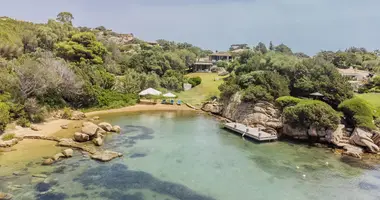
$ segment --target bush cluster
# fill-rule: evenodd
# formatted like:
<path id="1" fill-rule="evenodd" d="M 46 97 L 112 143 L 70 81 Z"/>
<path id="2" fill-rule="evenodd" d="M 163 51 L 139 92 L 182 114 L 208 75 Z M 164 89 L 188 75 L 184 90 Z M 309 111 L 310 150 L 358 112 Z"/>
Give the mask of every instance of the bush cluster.
<path id="1" fill-rule="evenodd" d="M 332 129 L 335 130 L 339 124 L 340 118 L 338 113 L 332 107 L 325 103 L 321 101 L 315 100 L 304 100 L 294 106 L 290 106 L 285 108 L 283 114 L 286 123 L 298 126 L 303 126 L 304 128 L 308 128 L 312 126 L 318 128 Z"/>
<path id="2" fill-rule="evenodd" d="M 284 108 L 290 106 L 294 106 L 301 102 L 302 100 L 302 99 L 290 96 L 282 96 L 284 97 L 280 97 L 276 99 L 276 103 L 282 108 Z"/>
<path id="3" fill-rule="evenodd" d="M 192 87 L 194 87 L 201 84 L 202 80 L 201 77 L 197 76 L 198 77 L 193 77 L 189 78 L 188 83 L 192 85 Z"/>
<path id="4" fill-rule="evenodd" d="M 354 97 L 354 98 L 346 100 L 339 105 L 338 109 L 342 111 L 346 117 L 346 119 L 348 122 L 356 127 L 366 128 L 371 130 L 376 128 L 376 127 L 373 121 L 374 117 L 374 107 L 369 103 L 363 99 L 358 97 Z"/>

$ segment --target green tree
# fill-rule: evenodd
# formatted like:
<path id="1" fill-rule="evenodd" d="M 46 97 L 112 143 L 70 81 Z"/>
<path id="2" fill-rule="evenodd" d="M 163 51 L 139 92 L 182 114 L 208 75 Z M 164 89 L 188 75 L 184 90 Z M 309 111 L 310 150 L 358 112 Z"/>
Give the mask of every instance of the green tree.
<path id="1" fill-rule="evenodd" d="M 103 44 L 97 41 L 94 34 L 89 32 L 81 32 L 75 34 L 71 36 L 70 40 L 58 43 L 55 46 L 56 51 L 58 56 L 59 56 L 70 61 L 78 62 L 83 61 L 89 61 L 95 64 L 103 64 L 103 58 L 108 52 L 106 48 L 105 48 Z"/>
<path id="2" fill-rule="evenodd" d="M 71 25 L 72 24 L 72 20 L 74 19 L 73 15 L 69 12 L 60 12 L 57 16 L 56 20 L 63 23 L 67 23 Z"/>
<path id="3" fill-rule="evenodd" d="M 270 41 L 269 48 L 270 51 L 274 51 L 274 46 L 272 42 L 273 41 Z"/>
<path id="4" fill-rule="evenodd" d="M 286 54 L 291 55 L 293 54 L 291 49 L 287 46 L 285 44 L 281 44 L 277 46 L 276 45 L 275 50 L 276 52 L 280 52 Z"/>
<path id="5" fill-rule="evenodd" d="M 259 42 L 257 46 L 256 45 L 255 50 L 258 52 L 262 52 L 260 53 L 265 54 L 269 51 L 268 50 L 264 43 L 260 42 Z"/>

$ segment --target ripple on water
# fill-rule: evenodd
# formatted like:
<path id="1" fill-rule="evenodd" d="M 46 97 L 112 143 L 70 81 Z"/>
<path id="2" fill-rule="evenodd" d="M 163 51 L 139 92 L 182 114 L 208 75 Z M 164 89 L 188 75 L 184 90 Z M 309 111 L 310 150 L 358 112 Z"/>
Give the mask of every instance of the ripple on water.
<path id="1" fill-rule="evenodd" d="M 114 164 L 110 166 L 106 165 L 90 169 L 81 174 L 79 177 L 73 180 L 79 182 L 87 189 L 91 186 L 102 187 L 108 189 L 117 190 L 126 192 L 131 189 L 148 189 L 154 192 L 173 197 L 177 199 L 186 200 L 213 200 L 213 198 L 199 194 L 183 185 L 165 181 L 162 181 L 154 177 L 150 174 L 145 172 L 128 170 L 127 166 L 120 164 Z M 100 194 L 105 196 L 105 193 Z"/>
<path id="2" fill-rule="evenodd" d="M 378 190 L 379 188 L 379 186 L 366 182 L 360 182 L 359 184 L 359 188 L 363 190 Z"/>

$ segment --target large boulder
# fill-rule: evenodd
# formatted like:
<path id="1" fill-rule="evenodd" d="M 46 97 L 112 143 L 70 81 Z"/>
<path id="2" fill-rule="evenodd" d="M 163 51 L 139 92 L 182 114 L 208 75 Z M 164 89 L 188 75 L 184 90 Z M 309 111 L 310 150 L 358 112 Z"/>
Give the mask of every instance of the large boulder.
<path id="1" fill-rule="evenodd" d="M 31 130 L 36 131 L 41 131 L 41 127 L 40 129 L 37 125 L 32 125 L 30 126 Z"/>
<path id="2" fill-rule="evenodd" d="M 366 147 L 370 152 L 375 153 L 379 152 L 380 148 L 376 145 L 372 139 L 373 134 L 369 131 L 359 128 L 355 128 L 350 138 L 350 143 L 356 145 L 364 147 Z"/>
<path id="3" fill-rule="evenodd" d="M 0 200 L 11 200 L 13 197 L 11 194 L 0 192 Z"/>
<path id="4" fill-rule="evenodd" d="M 343 124 L 339 124 L 337 129 L 335 131 L 329 130 L 326 131 L 326 136 L 325 134 L 326 141 L 333 144 L 337 146 L 344 146 L 341 144 L 346 142 L 342 141 L 344 134 L 345 126 Z"/>
<path id="5" fill-rule="evenodd" d="M 90 139 L 89 135 L 82 133 L 77 132 L 75 133 L 74 134 L 74 140 L 78 142 L 85 142 L 90 140 Z"/>
<path id="6" fill-rule="evenodd" d="M 48 158 L 44 160 L 42 164 L 43 165 L 51 165 L 55 163 L 55 162 L 52 158 Z"/>
<path id="7" fill-rule="evenodd" d="M 100 127 L 105 131 L 110 132 L 112 129 L 112 125 L 111 124 L 106 122 L 101 122 L 103 123 L 99 123 L 98 126 Z"/>
<path id="8" fill-rule="evenodd" d="M 81 132 L 90 136 L 90 138 L 94 137 L 97 133 L 101 133 L 102 134 L 107 132 L 102 129 L 102 128 L 95 124 L 91 122 L 84 122 L 82 126 Z"/>
<path id="9" fill-rule="evenodd" d="M 89 153 L 93 154 L 97 151 L 96 150 L 94 147 L 88 146 L 84 144 L 76 142 L 72 139 L 67 138 L 62 138 L 58 144 L 58 146 L 73 148 L 82 150 Z"/>
<path id="10" fill-rule="evenodd" d="M 282 132 L 284 135 L 292 137 L 296 139 L 308 139 L 308 130 L 302 127 L 294 127 L 288 124 L 284 124 L 283 128 L 283 132 Z"/>
<path id="11" fill-rule="evenodd" d="M 106 162 L 118 157 L 120 157 L 123 155 L 120 153 L 111 151 L 105 150 L 107 151 L 99 152 L 94 153 L 96 154 L 91 155 L 91 158 L 97 160 L 104 162 Z"/>
<path id="12" fill-rule="evenodd" d="M 210 112 L 214 114 L 221 114 L 223 107 L 223 105 L 216 102 L 207 102 L 204 104 L 203 105 L 201 109 L 206 112 Z"/>
<path id="13" fill-rule="evenodd" d="M 92 140 L 95 145 L 98 146 L 102 146 L 103 144 L 103 139 L 100 137 L 98 137 Z"/>
<path id="14" fill-rule="evenodd" d="M 66 149 L 62 151 L 62 154 L 67 158 L 74 156 L 73 155 L 73 150 L 71 149 Z"/>
<path id="15" fill-rule="evenodd" d="M 342 153 L 345 155 L 351 156 L 354 157 L 362 159 L 361 158 L 362 153 L 363 155 L 363 149 L 360 147 L 348 144 L 347 144 L 342 147 L 346 150 Z"/>
<path id="16" fill-rule="evenodd" d="M 114 127 L 113 125 L 111 132 L 113 132 L 120 133 L 121 131 L 121 127 L 117 125 L 115 125 Z"/>
<path id="17" fill-rule="evenodd" d="M 373 143 L 380 147 L 380 132 L 378 131 L 372 131 L 373 135 L 372 136 L 372 140 L 375 142 Z"/>
<path id="18" fill-rule="evenodd" d="M 71 115 L 70 120 L 82 120 L 86 118 L 86 116 L 83 112 L 77 111 L 73 111 Z"/>
<path id="19" fill-rule="evenodd" d="M 4 147 L 3 148 L 7 147 L 11 147 L 17 144 L 19 141 L 17 138 L 13 138 L 13 139 L 6 141 L 0 140 L 0 147 Z"/>
<path id="20" fill-rule="evenodd" d="M 66 156 L 62 153 L 58 153 L 56 154 L 51 158 L 55 161 L 57 161 L 61 158 L 64 158 Z"/>

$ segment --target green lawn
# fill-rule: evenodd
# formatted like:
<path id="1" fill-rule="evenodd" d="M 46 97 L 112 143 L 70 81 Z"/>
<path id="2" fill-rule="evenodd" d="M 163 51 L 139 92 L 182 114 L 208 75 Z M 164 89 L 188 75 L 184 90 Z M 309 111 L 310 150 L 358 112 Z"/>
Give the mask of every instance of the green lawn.
<path id="1" fill-rule="evenodd" d="M 371 104 L 376 108 L 377 113 L 380 113 L 380 93 L 364 93 L 362 94 L 357 94 L 357 96 L 365 100 Z"/>
<path id="2" fill-rule="evenodd" d="M 185 76 L 190 77 L 198 76 L 201 77 L 202 81 L 201 84 L 187 91 L 181 92 L 182 93 L 177 93 L 179 99 L 185 102 L 197 107 L 201 106 L 202 102 L 212 96 L 219 96 L 220 92 L 218 89 L 218 86 L 223 83 L 223 79 L 224 77 L 219 76 L 215 73 L 192 73 Z"/>

